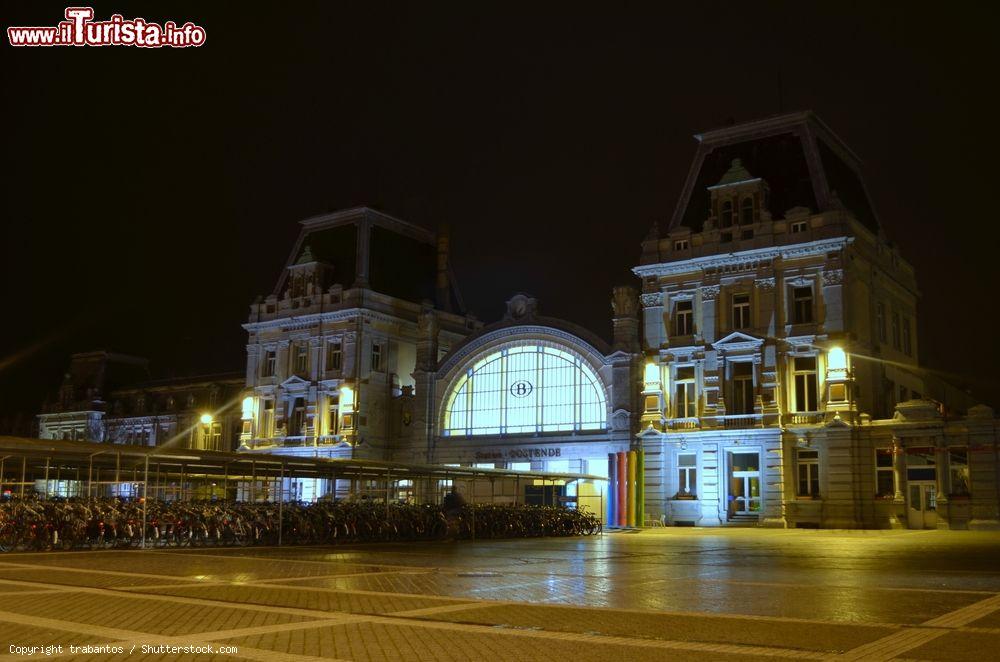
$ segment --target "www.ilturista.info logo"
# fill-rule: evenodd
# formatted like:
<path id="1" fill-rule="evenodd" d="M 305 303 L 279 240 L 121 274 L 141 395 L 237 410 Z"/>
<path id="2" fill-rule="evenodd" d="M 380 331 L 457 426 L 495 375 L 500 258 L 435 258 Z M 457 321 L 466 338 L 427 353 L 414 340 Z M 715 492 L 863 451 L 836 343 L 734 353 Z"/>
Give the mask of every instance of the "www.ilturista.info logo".
<path id="1" fill-rule="evenodd" d="M 207 38 L 205 29 L 190 22 L 178 27 L 175 21 L 167 21 L 162 25 L 149 22 L 142 18 L 126 19 L 116 13 L 107 21 L 93 21 L 94 11 L 92 7 L 69 7 L 65 9 L 65 21 L 61 21 L 54 27 L 8 27 L 7 32 L 10 45 L 20 47 L 65 46 L 133 46 L 143 48 L 159 48 L 166 47 L 181 48 L 202 46 Z"/>

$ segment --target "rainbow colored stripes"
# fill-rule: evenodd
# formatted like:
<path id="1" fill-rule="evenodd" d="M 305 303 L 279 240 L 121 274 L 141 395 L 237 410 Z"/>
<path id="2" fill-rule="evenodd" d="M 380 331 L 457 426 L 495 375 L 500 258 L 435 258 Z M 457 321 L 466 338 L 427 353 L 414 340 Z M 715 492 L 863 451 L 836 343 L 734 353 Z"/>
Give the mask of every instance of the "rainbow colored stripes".
<path id="1" fill-rule="evenodd" d="M 642 526 L 644 521 L 644 452 L 640 449 L 608 454 L 608 494 L 606 520 L 607 526 L 618 527 L 631 527 Z"/>

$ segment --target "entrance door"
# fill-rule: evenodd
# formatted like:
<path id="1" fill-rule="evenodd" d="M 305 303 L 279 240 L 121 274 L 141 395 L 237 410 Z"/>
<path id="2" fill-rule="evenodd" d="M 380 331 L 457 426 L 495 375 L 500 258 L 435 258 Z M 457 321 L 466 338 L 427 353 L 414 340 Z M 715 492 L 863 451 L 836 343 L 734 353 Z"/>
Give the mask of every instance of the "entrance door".
<path id="1" fill-rule="evenodd" d="M 908 526 L 912 529 L 936 528 L 938 519 L 936 511 L 936 486 L 934 482 L 908 482 Z"/>
<path id="2" fill-rule="evenodd" d="M 737 517 L 758 517 L 761 509 L 760 478 L 760 455 L 759 450 L 741 450 L 727 450 L 728 487 L 728 515 L 730 519 Z"/>

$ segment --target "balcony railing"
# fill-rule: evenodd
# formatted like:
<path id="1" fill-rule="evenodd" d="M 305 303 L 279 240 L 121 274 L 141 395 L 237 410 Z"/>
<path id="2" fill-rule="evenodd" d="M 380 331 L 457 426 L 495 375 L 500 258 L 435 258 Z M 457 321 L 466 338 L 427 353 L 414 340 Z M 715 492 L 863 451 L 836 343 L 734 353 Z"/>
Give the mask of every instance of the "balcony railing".
<path id="1" fill-rule="evenodd" d="M 787 421 L 791 424 L 819 424 L 824 422 L 825 418 L 825 412 L 793 412 L 786 415 Z"/>
<path id="2" fill-rule="evenodd" d="M 700 419 L 696 417 L 690 418 L 676 418 L 667 420 L 667 428 L 673 430 L 683 430 L 696 429 L 700 427 Z"/>
<path id="3" fill-rule="evenodd" d="M 721 419 L 724 429 L 742 429 L 758 427 L 762 426 L 763 414 L 736 414 L 732 415 L 719 416 L 716 418 Z"/>

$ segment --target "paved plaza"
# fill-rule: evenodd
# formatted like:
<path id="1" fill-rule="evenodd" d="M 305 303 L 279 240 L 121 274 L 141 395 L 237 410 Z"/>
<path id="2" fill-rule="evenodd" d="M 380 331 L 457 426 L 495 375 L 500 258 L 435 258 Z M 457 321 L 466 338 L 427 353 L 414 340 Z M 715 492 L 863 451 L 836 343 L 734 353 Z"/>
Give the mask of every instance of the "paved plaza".
<path id="1" fill-rule="evenodd" d="M 49 656 L 69 659 L 258 660 L 299 661 L 309 659 L 370 660 L 653 660 L 686 659 L 987 660 L 1000 655 L 1000 534 L 944 531 L 850 531 L 665 529 L 588 538 L 294 548 L 76 552 L 0 556 L 0 635 L 3 659 L 22 659 L 31 646 L 62 646 Z M 202 653 L 186 654 L 157 646 L 199 646 Z M 84 646 L 105 647 L 87 655 Z"/>

